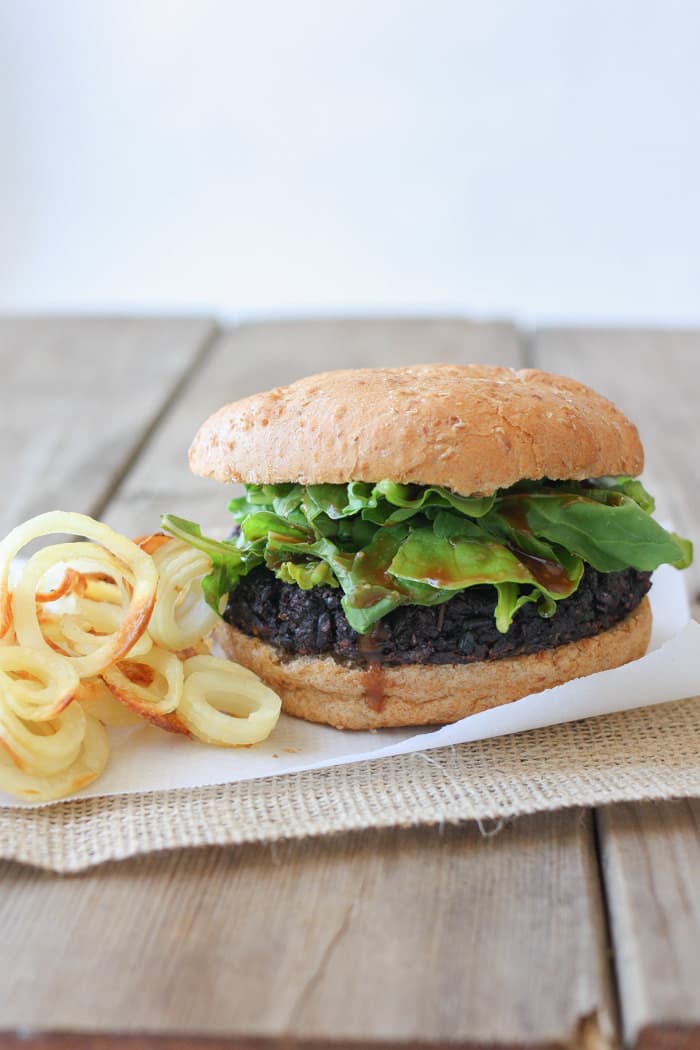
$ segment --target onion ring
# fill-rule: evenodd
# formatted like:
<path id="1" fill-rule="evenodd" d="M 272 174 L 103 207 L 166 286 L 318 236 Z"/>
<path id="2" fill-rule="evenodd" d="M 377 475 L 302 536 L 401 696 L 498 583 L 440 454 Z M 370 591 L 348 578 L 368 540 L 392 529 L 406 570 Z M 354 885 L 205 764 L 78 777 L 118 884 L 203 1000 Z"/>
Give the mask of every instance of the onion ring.
<path id="1" fill-rule="evenodd" d="M 9 591 L 9 571 L 13 558 L 31 540 L 52 533 L 67 533 L 81 535 L 104 546 L 124 574 L 124 566 L 131 573 L 133 580 L 133 591 L 129 608 L 119 629 L 108 643 L 88 656 L 73 658 L 80 662 L 75 666 L 81 676 L 91 676 L 125 656 L 145 630 L 154 604 L 158 578 L 152 558 L 132 542 L 101 523 L 81 514 L 56 511 L 42 514 L 13 529 L 0 544 L 0 636 L 4 635 L 11 626 L 14 603 Z M 15 623 L 15 630 L 21 643 L 40 648 L 50 648 L 44 640 L 36 618 L 34 590 L 32 597 L 32 610 L 27 609 L 29 627 L 24 636 Z"/>
<path id="2" fill-rule="evenodd" d="M 64 645 L 61 651 L 70 656 L 77 654 L 85 657 L 104 644 L 107 637 L 117 631 L 121 620 L 120 611 L 116 606 L 77 599 L 75 613 L 66 613 L 58 616 L 58 632 L 50 629 L 44 632 L 52 648 L 58 638 L 71 644 L 72 651 L 68 651 Z M 144 655 L 152 648 L 153 643 L 148 633 L 144 633 L 131 648 L 128 654 L 129 658 Z"/>
<path id="3" fill-rule="evenodd" d="M 35 601 L 41 603 L 47 603 L 56 601 L 74 590 L 77 583 L 81 575 L 72 569 L 67 569 L 60 584 L 54 589 L 47 592 L 37 592 L 35 595 Z"/>
<path id="4" fill-rule="evenodd" d="M 175 654 L 155 646 L 152 650 L 137 660 L 123 660 L 103 672 L 102 679 L 116 698 L 143 718 L 155 725 L 174 732 L 185 732 L 183 728 L 178 728 L 178 719 L 172 717 L 181 702 L 184 680 L 184 665 Z"/>
<path id="5" fill-rule="evenodd" d="M 195 645 L 211 632 L 218 618 L 217 613 L 206 604 L 201 589 L 201 579 L 211 571 L 211 558 L 182 541 L 170 539 L 156 548 L 152 554 L 159 576 L 156 600 L 147 631 L 159 646 L 172 650 L 185 650 Z"/>
<path id="6" fill-rule="evenodd" d="M 16 637 L 13 626 L 0 638 L 0 647 L 13 646 L 17 644 Z"/>
<path id="7" fill-rule="evenodd" d="M 247 746 L 265 739 L 279 720 L 280 699 L 249 670 L 210 656 L 206 638 L 217 617 L 202 598 L 201 580 L 211 569 L 210 558 L 186 544 L 158 533 L 133 542 L 83 514 L 49 512 L 16 527 L 0 544 L 0 789 L 34 802 L 59 799 L 90 783 L 105 769 L 110 746 L 103 725 L 130 726 L 143 720 L 168 731 L 196 737 L 208 743 L 226 747 Z M 72 543 L 62 542 L 35 552 L 20 569 L 12 561 L 27 543 L 51 533 L 88 537 Z"/>
<path id="8" fill-rule="evenodd" d="M 98 719 L 103 725 L 116 728 L 122 728 L 135 725 L 142 721 L 139 715 L 118 700 L 101 678 L 96 677 L 81 680 L 76 693 L 76 699 L 81 705 L 86 714 Z"/>
<path id="9" fill-rule="evenodd" d="M 0 694 L 4 703 L 17 717 L 26 721 L 47 721 L 57 717 L 70 703 L 78 688 L 79 680 L 71 662 L 52 652 L 46 653 L 19 646 L 2 646 L 0 650 Z"/>
<path id="10" fill-rule="evenodd" d="M 51 721 L 32 722 L 21 719 L 14 713 L 4 699 L 0 704 L 0 741 L 17 768 L 30 775 L 50 776 L 63 770 L 75 760 L 80 750 L 85 730 L 85 714 L 77 703 L 70 704 Z"/>
<path id="11" fill-rule="evenodd" d="M 70 795 L 91 783 L 103 772 L 109 757 L 109 742 L 104 728 L 96 719 L 84 715 L 84 733 L 77 753 L 72 762 L 53 774 L 28 773 L 16 768 L 0 748 L 0 790 L 32 802 L 48 802 Z"/>
<path id="12" fill-rule="evenodd" d="M 246 746 L 260 742 L 268 737 L 278 721 L 281 708 L 280 698 L 250 671 L 228 661 L 211 656 L 195 656 L 186 660 L 184 665 L 185 677 L 183 695 L 177 710 L 178 717 L 194 736 L 207 743 L 227 747 Z"/>
<path id="13" fill-rule="evenodd" d="M 172 537 L 165 535 L 163 532 L 156 533 L 145 535 L 134 538 L 133 542 L 148 554 L 153 555 L 156 550 L 161 546 L 172 541 Z"/>

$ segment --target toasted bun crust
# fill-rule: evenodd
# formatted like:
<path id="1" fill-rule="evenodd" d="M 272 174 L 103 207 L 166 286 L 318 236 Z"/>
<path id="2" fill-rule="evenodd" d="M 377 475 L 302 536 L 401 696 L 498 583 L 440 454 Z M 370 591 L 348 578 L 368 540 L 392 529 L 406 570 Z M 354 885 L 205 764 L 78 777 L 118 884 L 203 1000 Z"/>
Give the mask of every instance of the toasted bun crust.
<path id="1" fill-rule="evenodd" d="M 463 494 L 489 493 L 524 479 L 581 479 L 606 475 L 640 474 L 644 455 L 636 428 L 610 401 L 576 381 L 536 370 L 516 370 L 484 365 L 420 365 L 414 367 L 336 371 L 307 377 L 289 386 L 251 396 L 219 409 L 198 431 L 189 454 L 193 472 L 224 482 L 321 484 L 388 479 L 404 483 L 438 484 Z"/>
<path id="2" fill-rule="evenodd" d="M 453 722 L 470 715 L 594 672 L 616 667 L 644 655 L 651 632 L 651 610 L 646 597 L 637 608 L 615 627 L 592 637 L 538 653 L 499 660 L 457 665 L 406 665 L 401 667 L 360 669 L 342 666 L 331 657 L 296 657 L 283 661 L 275 648 L 220 621 L 214 637 L 228 657 L 253 670 L 282 697 L 283 710 L 297 717 L 346 729 L 365 729 Z"/>

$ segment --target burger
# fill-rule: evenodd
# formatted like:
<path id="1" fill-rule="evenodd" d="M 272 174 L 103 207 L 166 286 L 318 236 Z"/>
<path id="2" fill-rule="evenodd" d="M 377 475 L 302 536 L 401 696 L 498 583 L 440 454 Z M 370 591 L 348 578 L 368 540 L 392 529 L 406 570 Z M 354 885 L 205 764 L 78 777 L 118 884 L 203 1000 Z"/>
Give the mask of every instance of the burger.
<path id="1" fill-rule="evenodd" d="M 202 584 L 208 602 L 222 615 L 215 636 L 227 655 L 255 672 L 281 695 L 284 710 L 307 720 L 352 729 L 444 723 L 640 657 L 646 651 L 652 623 L 647 593 L 652 571 L 664 562 L 683 569 L 693 557 L 690 543 L 665 529 L 651 517 L 654 501 L 637 478 L 644 465 L 637 428 L 611 402 L 575 380 L 537 371 L 478 365 L 421 365 L 412 367 L 331 371 L 228 404 L 203 423 L 192 444 L 189 461 L 195 473 L 226 483 L 243 483 L 246 493 L 230 501 L 234 529 L 224 542 L 204 536 L 197 524 L 167 515 L 163 527 L 209 554 L 213 568 Z"/>

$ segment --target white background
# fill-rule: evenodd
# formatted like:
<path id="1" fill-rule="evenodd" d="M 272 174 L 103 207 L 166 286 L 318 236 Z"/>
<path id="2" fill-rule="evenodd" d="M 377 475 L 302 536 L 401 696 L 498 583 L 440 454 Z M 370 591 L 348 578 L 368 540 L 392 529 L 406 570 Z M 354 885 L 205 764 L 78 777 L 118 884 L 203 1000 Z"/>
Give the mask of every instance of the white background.
<path id="1" fill-rule="evenodd" d="M 0 0 L 0 310 L 212 310 L 222 316 L 332 312 L 453 312 L 514 317 L 525 324 L 554 321 L 700 323 L 700 4 L 693 0 L 429 0 L 269 0 Z"/>

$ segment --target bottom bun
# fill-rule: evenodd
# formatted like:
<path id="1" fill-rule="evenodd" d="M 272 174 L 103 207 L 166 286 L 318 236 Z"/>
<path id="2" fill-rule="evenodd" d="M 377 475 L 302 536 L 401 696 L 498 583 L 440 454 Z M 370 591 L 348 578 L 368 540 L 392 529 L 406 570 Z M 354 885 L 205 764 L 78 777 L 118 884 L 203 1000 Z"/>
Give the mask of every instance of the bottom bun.
<path id="1" fill-rule="evenodd" d="M 649 643 L 652 617 L 647 597 L 615 627 L 591 637 L 536 653 L 498 660 L 446 665 L 409 664 L 384 668 L 375 664 L 366 668 L 343 665 L 331 657 L 287 656 L 269 644 L 241 632 L 222 620 L 215 628 L 215 640 L 229 658 L 249 668 L 281 696 L 284 711 L 297 717 L 343 729 L 362 729 L 448 723 L 582 676 L 618 666 L 643 656 Z"/>

